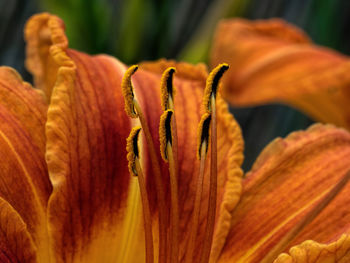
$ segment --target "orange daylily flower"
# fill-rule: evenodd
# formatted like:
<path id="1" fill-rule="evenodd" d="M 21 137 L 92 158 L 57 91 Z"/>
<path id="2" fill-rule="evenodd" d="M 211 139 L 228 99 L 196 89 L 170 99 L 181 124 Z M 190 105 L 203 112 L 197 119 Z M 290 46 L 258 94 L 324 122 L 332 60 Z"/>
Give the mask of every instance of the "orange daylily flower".
<path id="1" fill-rule="evenodd" d="M 350 101 L 350 58 L 330 49 L 313 44 L 303 31 L 279 19 L 251 21 L 240 19 L 229 19 L 221 22 L 217 28 L 212 49 L 211 60 L 212 66 L 224 61 L 229 63 L 232 69 L 224 80 L 223 95 L 230 103 L 239 106 L 255 105 L 272 102 L 280 102 L 289 104 L 304 111 L 312 117 L 321 122 L 330 123 L 350 129 L 350 109 L 348 105 Z"/>
<path id="2" fill-rule="evenodd" d="M 26 26 L 27 54 L 27 67 L 34 74 L 35 90 L 23 81 L 15 71 L 6 67 L 0 68 L 0 138 L 2 152 L 0 190 L 0 262 L 142 262 L 154 256 L 154 262 L 161 262 L 159 255 L 175 262 L 199 262 L 202 254 L 210 255 L 210 262 L 271 262 L 276 258 L 276 262 L 347 262 L 350 257 L 350 237 L 348 233 L 350 214 L 348 207 L 350 184 L 346 184 L 350 176 L 350 135 L 347 131 L 327 125 L 316 125 L 304 132 L 297 132 L 271 143 L 258 158 L 252 170 L 242 182 L 243 141 L 239 127 L 220 96 L 204 90 L 204 86 L 215 89 L 220 74 L 228 67 L 222 64 L 208 76 L 205 66 L 164 61 L 141 63 L 137 72 L 135 67 L 128 68 L 116 59 L 105 55 L 91 56 L 68 48 L 63 22 L 54 15 L 42 14 L 32 17 Z M 213 233 L 207 229 L 208 205 L 210 201 L 213 174 L 217 176 L 217 190 Z M 176 88 L 176 94 L 161 102 L 165 88 Z M 217 170 L 200 172 L 200 167 L 210 166 L 217 158 Z M 200 138 L 201 148 L 197 149 L 198 123 L 203 127 Z M 164 125 L 170 125 L 159 133 L 159 118 Z M 123 108 L 131 106 L 127 112 L 137 119 L 129 118 Z M 202 249 L 208 246 L 208 235 L 213 241 L 208 250 Z M 174 201 L 174 186 L 177 182 L 178 192 Z M 201 199 L 197 199 L 197 189 L 202 190 Z M 171 177 L 174 171 L 178 177 L 175 183 Z M 159 187 L 157 162 L 162 183 Z M 293 246 L 288 255 L 280 253 Z M 212 147 L 213 138 L 217 138 L 217 147 Z M 198 211 L 196 224 L 192 217 Z M 195 235 L 191 235 L 193 228 L 198 227 Z M 206 142 L 209 146 L 208 154 L 204 147 Z M 205 96 L 205 110 L 201 103 Z M 212 134 L 217 128 L 217 137 Z M 178 216 L 178 225 L 173 221 Z M 162 161 L 162 154 L 168 163 Z M 199 184 L 200 174 L 204 176 Z"/>

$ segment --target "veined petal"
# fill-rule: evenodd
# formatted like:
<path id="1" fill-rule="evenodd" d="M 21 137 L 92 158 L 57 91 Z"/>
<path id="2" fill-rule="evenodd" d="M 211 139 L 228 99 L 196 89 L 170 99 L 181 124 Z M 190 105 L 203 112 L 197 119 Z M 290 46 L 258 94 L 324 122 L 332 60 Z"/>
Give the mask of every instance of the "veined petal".
<path id="1" fill-rule="evenodd" d="M 142 261 L 144 247 L 138 245 L 139 240 L 130 232 L 135 231 L 142 233 L 141 228 L 142 210 L 140 206 L 137 181 L 129 174 L 126 156 L 126 140 L 131 129 L 131 122 L 124 111 L 124 103 L 121 91 L 121 80 L 126 67 L 115 59 L 105 56 L 92 57 L 76 51 L 67 49 L 67 42 L 62 21 L 55 16 L 44 14 L 35 16 L 29 21 L 26 29 L 29 55 L 27 63 L 34 74 L 36 81 L 50 98 L 46 128 L 47 144 L 46 158 L 50 177 L 54 190 L 49 201 L 49 228 L 52 246 L 52 262 L 124 262 L 127 251 L 123 245 L 127 244 L 133 248 L 131 255 Z M 56 79 L 55 83 L 43 76 L 52 72 L 51 78 Z"/>
<path id="2" fill-rule="evenodd" d="M 232 227 L 219 262 L 260 262 L 264 257 L 288 231 L 300 221 L 344 175 L 350 169 L 350 134 L 344 130 L 328 125 L 318 125 L 313 126 L 306 131 L 293 133 L 285 139 L 277 139 L 268 146 L 260 155 L 244 183 L 242 197 L 233 215 Z M 335 236 L 340 236 L 349 225 L 350 215 L 348 208 L 350 185 L 348 184 L 316 218 L 313 222 L 304 228 L 289 245 L 294 245 L 308 239 L 312 239 L 319 242 L 331 242 Z"/>
<path id="3" fill-rule="evenodd" d="M 37 263 L 36 247 L 29 232 L 28 233 L 27 227 L 20 216 L 13 208 L 9 203 L 4 200 L 5 199 L 0 198 L 0 262 L 23 263 Z"/>
<path id="4" fill-rule="evenodd" d="M 295 27 L 277 19 L 252 22 L 240 19 L 234 19 L 221 22 L 218 27 L 215 36 L 211 62 L 213 66 L 223 61 L 230 63 L 231 70 L 224 79 L 223 96 L 231 103 L 238 106 L 254 105 L 271 102 L 283 102 L 299 108 L 320 121 L 333 123 L 350 129 L 350 110 L 348 106 L 350 99 L 350 62 L 349 58 L 330 49 L 317 46 L 311 43 L 306 35 Z"/>
<path id="5" fill-rule="evenodd" d="M 177 126 L 179 161 L 179 196 L 180 232 L 180 260 L 184 260 L 191 227 L 191 218 L 193 210 L 197 179 L 199 172 L 199 162 L 196 157 L 197 151 L 197 127 L 204 109 L 202 109 L 202 101 L 207 73 L 206 68 L 200 64 L 195 66 L 185 63 L 177 63 L 173 61 L 161 60 L 153 63 L 149 62 L 140 64 L 141 74 L 135 76 L 135 89 L 142 102 L 143 108 L 152 126 L 153 119 L 158 119 L 162 112 L 160 100 L 160 83 L 161 75 L 168 67 L 175 67 L 174 84 L 176 88 L 175 105 L 175 114 Z M 215 230 L 211 256 L 216 258 L 225 242 L 230 225 L 231 213 L 240 198 L 242 173 L 240 166 L 243 160 L 243 142 L 240 129 L 233 117 L 228 111 L 226 103 L 218 96 L 217 108 L 218 116 L 218 200 Z M 197 238 L 196 251 L 200 251 L 204 237 L 206 213 L 200 213 L 200 224 Z M 208 201 L 209 188 L 205 187 L 203 193 L 202 210 L 206 212 Z M 208 187 L 209 181 L 209 169 L 207 169 L 203 184 Z M 158 133 L 153 132 L 154 140 L 159 148 Z M 163 163 L 162 169 L 167 175 L 167 166 Z M 165 176 L 166 185 L 169 185 L 169 176 Z M 167 199 L 170 206 L 169 189 Z M 147 78 L 153 82 L 141 81 Z M 157 129 L 157 125 L 151 129 Z M 197 252 L 196 256 L 201 255 Z"/>
<path id="6" fill-rule="evenodd" d="M 12 210 L 15 210 L 22 223 L 19 224 L 25 224 L 31 239 L 32 239 L 37 250 L 38 256 L 38 262 L 48 262 L 48 240 L 46 220 L 46 214 L 47 202 L 52 189 L 47 173 L 47 169 L 44 157 L 45 143 L 44 124 L 45 126 L 47 105 L 39 91 L 35 90 L 27 83 L 23 82 L 17 72 L 10 68 L 6 67 L 0 67 L 0 163 L 0 197 L 8 202 Z M 21 228 L 15 219 L 14 226 Z M 10 233 L 2 233 L 6 236 Z"/>
<path id="7" fill-rule="evenodd" d="M 299 245 L 295 246 L 290 249 L 288 254 L 284 253 L 279 256 L 273 263 L 345 263 L 349 262 L 350 258 L 350 239 L 349 235 L 343 234 L 338 240 L 327 245 L 318 243 L 310 240 L 306 241 Z"/>
<path id="8" fill-rule="evenodd" d="M 141 202 L 135 183 L 128 171 L 125 146 L 132 124 L 124 111 L 124 103 L 120 86 L 125 67 L 115 59 L 105 56 L 93 57 L 68 49 L 63 24 L 57 17 L 45 14 L 33 17 L 26 28 L 29 54 L 27 63 L 34 74 L 36 81 L 51 99 L 46 127 L 48 168 L 54 191 L 49 202 L 49 223 L 52 240 L 52 248 L 53 262 L 141 262 L 144 258 L 144 249 Z M 179 184 L 181 212 L 181 227 L 183 231 L 189 227 L 187 223 L 191 215 L 195 190 L 195 181 L 199 165 L 196 161 L 197 125 L 200 118 L 200 107 L 207 74 L 203 67 L 194 67 L 188 64 L 178 64 L 179 73 L 175 80 L 178 92 L 175 102 L 178 121 L 180 159 L 180 175 Z M 222 246 L 227 233 L 230 212 L 238 201 L 240 190 L 242 151 L 243 145 L 240 131 L 233 118 L 228 115 L 227 107 L 221 99 L 218 108 L 220 146 L 219 157 L 220 170 L 219 177 L 218 218 L 216 237 L 218 246 Z M 136 96 L 148 121 L 155 145 L 159 150 L 158 126 L 161 113 L 160 92 L 161 71 L 150 69 L 155 65 L 167 66 L 165 61 L 151 65 L 143 65 L 132 80 L 134 85 Z M 154 186 L 154 179 L 146 146 L 144 142 L 141 146 L 142 158 L 154 224 L 153 231 L 157 234 L 158 216 Z M 54 84 L 44 79 L 42 72 L 46 70 L 52 71 L 57 80 Z M 168 174 L 167 164 L 163 163 L 161 168 L 165 179 L 165 192 L 169 193 Z M 184 235 L 181 257 L 183 257 L 187 239 Z M 155 249 L 159 240 L 155 239 Z M 161 163 L 160 152 L 157 157 Z M 169 195 L 166 201 L 170 204 Z M 199 238 L 203 238 L 203 230 Z"/>

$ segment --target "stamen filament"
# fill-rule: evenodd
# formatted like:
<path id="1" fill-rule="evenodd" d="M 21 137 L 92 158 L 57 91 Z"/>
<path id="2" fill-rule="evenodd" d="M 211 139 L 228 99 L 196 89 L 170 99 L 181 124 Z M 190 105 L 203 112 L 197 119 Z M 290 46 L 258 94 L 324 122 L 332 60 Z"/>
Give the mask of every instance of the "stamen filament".
<path id="1" fill-rule="evenodd" d="M 149 202 L 148 197 L 145 180 L 143 174 L 141 166 L 138 158 L 135 158 L 135 167 L 137 174 L 139 185 L 141 196 L 143 211 L 144 224 L 145 234 L 146 259 L 146 263 L 153 263 L 154 261 L 154 255 L 152 227 L 151 216 Z"/>
<path id="2" fill-rule="evenodd" d="M 280 253 L 282 253 L 294 238 L 310 223 L 321 213 L 324 209 L 337 195 L 345 186 L 348 182 L 350 178 L 350 171 L 348 171 L 340 180 L 320 201 L 313 209 L 306 214 L 304 218 L 285 235 L 269 252 L 261 261 L 261 263 L 269 263 L 274 261 Z"/>
<path id="3" fill-rule="evenodd" d="M 206 227 L 204 243 L 200 262 L 205 263 L 209 262 L 209 260 L 214 231 L 215 224 L 216 210 L 217 186 L 217 136 L 216 113 L 216 103 L 215 96 L 213 93 L 210 99 L 211 107 L 211 142 L 210 165 L 210 178 L 209 195 L 209 199 L 207 219 L 207 223 Z"/>
<path id="4" fill-rule="evenodd" d="M 175 165 L 173 149 L 169 141 L 167 144 L 167 153 L 169 166 L 170 180 L 171 202 L 171 221 L 170 236 L 171 262 L 176 263 L 178 262 L 179 248 L 179 215 L 178 192 L 178 186 Z"/>
<path id="5" fill-rule="evenodd" d="M 146 140 L 154 173 L 155 183 L 155 187 L 156 189 L 159 208 L 159 262 L 166 262 L 167 236 L 167 213 L 165 199 L 165 195 L 161 173 L 160 167 L 156 153 L 155 147 L 152 138 L 149 127 L 141 109 L 136 99 L 133 100 L 134 107 L 138 115 Z"/>
<path id="6" fill-rule="evenodd" d="M 189 241 L 187 248 L 188 253 L 187 253 L 185 261 L 187 263 L 192 263 L 193 261 L 193 253 L 195 249 L 195 245 L 199 224 L 200 207 L 203 189 L 205 167 L 207 148 L 207 143 L 208 142 L 204 141 L 201 147 L 200 160 L 200 169 L 196 187 L 197 187 L 196 192 L 195 198 L 194 207 L 192 218 L 192 223 L 190 236 Z"/>

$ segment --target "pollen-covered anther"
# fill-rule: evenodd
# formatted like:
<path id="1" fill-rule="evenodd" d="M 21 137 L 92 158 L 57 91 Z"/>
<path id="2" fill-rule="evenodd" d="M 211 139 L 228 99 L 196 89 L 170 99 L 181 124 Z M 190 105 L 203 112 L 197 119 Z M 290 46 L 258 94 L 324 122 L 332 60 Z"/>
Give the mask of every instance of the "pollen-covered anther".
<path id="1" fill-rule="evenodd" d="M 175 86 L 174 88 L 173 81 L 173 77 L 176 70 L 174 67 L 169 67 L 163 72 L 161 80 L 161 105 L 163 109 L 163 110 L 174 109 L 174 97 L 176 93 Z"/>
<path id="2" fill-rule="evenodd" d="M 135 109 L 134 102 L 134 94 L 133 87 L 131 79 L 132 75 L 137 71 L 138 67 L 138 65 L 134 65 L 130 67 L 129 67 L 125 73 L 122 80 L 122 91 L 125 103 L 125 110 L 128 116 L 132 118 L 134 118 L 138 117 L 138 113 Z"/>
<path id="3" fill-rule="evenodd" d="M 139 158 L 138 135 L 139 136 L 141 129 L 141 127 L 133 127 L 127 139 L 127 144 L 126 148 L 127 152 L 127 156 L 129 171 L 131 175 L 137 176 L 137 172 L 136 168 L 135 163 L 136 158 Z"/>
<path id="4" fill-rule="evenodd" d="M 167 162 L 168 160 L 167 148 L 168 144 L 168 142 L 171 146 L 173 142 L 172 134 L 171 121 L 174 111 L 169 109 L 169 110 L 164 111 L 160 118 L 159 134 L 160 144 L 160 150 L 163 160 Z"/>
<path id="5" fill-rule="evenodd" d="M 217 98 L 216 97 L 219 85 L 219 82 L 225 72 L 229 69 L 229 65 L 225 63 L 222 63 L 212 70 L 209 75 L 206 82 L 206 87 L 204 93 L 203 104 L 205 109 L 209 114 L 211 111 L 211 97 Z"/>
<path id="6" fill-rule="evenodd" d="M 209 140 L 209 132 L 211 120 L 211 114 L 206 112 L 202 116 L 200 122 L 198 126 L 198 144 L 197 157 L 200 161 L 202 157 L 202 147 L 205 147 L 205 152 L 206 154 L 208 150 Z"/>

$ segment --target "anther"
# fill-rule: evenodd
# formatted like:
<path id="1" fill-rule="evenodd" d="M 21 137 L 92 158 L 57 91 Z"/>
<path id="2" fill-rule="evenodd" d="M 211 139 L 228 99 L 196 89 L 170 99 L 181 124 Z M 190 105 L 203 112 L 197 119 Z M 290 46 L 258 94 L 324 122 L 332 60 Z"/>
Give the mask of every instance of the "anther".
<path id="1" fill-rule="evenodd" d="M 134 65 L 129 68 L 128 68 L 123 77 L 122 82 L 122 92 L 124 97 L 125 103 L 125 110 L 129 117 L 134 118 L 138 117 L 138 115 L 135 109 L 134 104 L 134 95 L 133 86 L 131 80 L 132 75 L 137 71 L 138 67 L 137 65 Z"/>
<path id="2" fill-rule="evenodd" d="M 213 97 L 216 99 L 217 92 L 218 90 L 219 82 L 224 73 L 229 69 L 229 65 L 225 63 L 221 64 L 220 64 L 210 72 L 206 82 L 206 87 L 204 93 L 203 104 L 206 111 L 210 113 L 211 111 L 211 97 Z"/>
<path id="3" fill-rule="evenodd" d="M 174 98 L 176 91 L 173 85 L 173 77 L 176 70 L 174 67 L 168 67 L 164 72 L 161 79 L 161 104 L 164 111 L 168 109 L 174 109 Z"/>
<path id="4" fill-rule="evenodd" d="M 137 176 L 139 184 L 140 194 L 141 192 L 141 198 L 143 210 L 144 226 L 145 231 L 146 263 L 153 263 L 154 261 L 153 241 L 152 226 L 151 216 L 149 202 L 148 197 L 145 180 L 139 159 L 139 155 L 138 138 L 142 127 L 134 127 L 130 133 L 129 137 L 127 139 L 127 158 L 129 162 L 129 170 L 131 174 Z"/>
<path id="5" fill-rule="evenodd" d="M 198 128 L 198 146 L 197 157 L 200 161 L 202 157 L 202 148 L 205 147 L 205 152 L 206 154 L 208 150 L 209 140 L 209 131 L 211 119 L 211 114 L 207 113 L 206 113 L 202 115 Z"/>
<path id="6" fill-rule="evenodd" d="M 137 176 L 137 173 L 135 165 L 135 159 L 140 157 L 139 156 L 138 140 L 138 136 L 141 130 L 141 127 L 133 127 L 131 131 L 129 136 L 127 139 L 127 147 L 126 145 L 127 155 L 128 165 L 130 174 Z"/>
<path id="7" fill-rule="evenodd" d="M 161 152 L 163 159 L 169 163 L 170 183 L 171 204 L 171 208 L 170 212 L 171 216 L 170 235 L 170 263 L 178 263 L 179 245 L 179 218 L 178 195 L 177 172 L 175 165 L 175 161 L 173 148 L 172 123 L 173 123 L 172 118 L 174 114 L 173 110 L 166 110 L 162 115 L 160 119 L 160 125 L 159 132 Z"/>
<path id="8" fill-rule="evenodd" d="M 172 146 L 173 139 L 172 136 L 171 122 L 173 114 L 173 110 L 167 110 L 161 115 L 160 120 L 159 132 L 160 144 L 160 149 L 161 155 L 164 161 L 168 162 L 168 158 L 167 147 L 168 143 Z"/>

